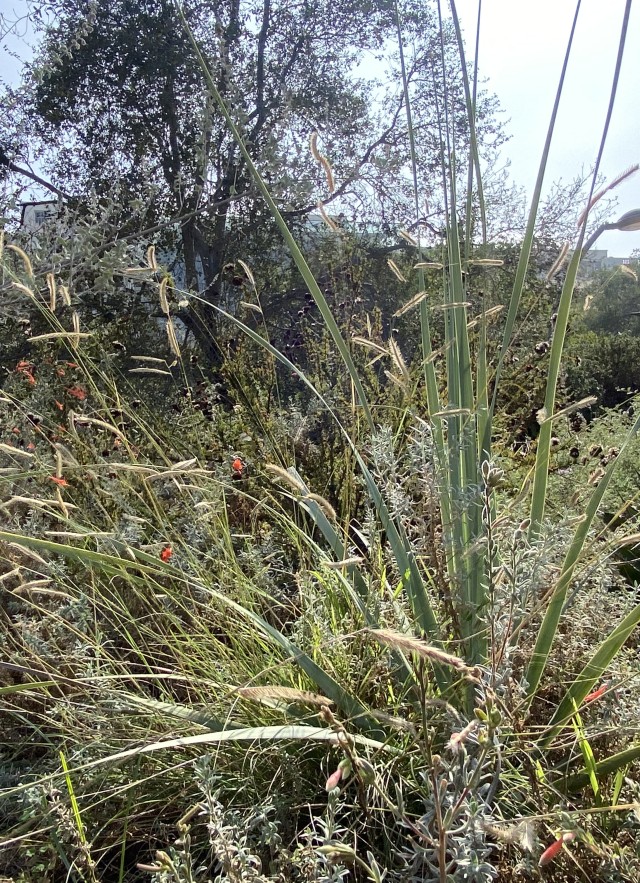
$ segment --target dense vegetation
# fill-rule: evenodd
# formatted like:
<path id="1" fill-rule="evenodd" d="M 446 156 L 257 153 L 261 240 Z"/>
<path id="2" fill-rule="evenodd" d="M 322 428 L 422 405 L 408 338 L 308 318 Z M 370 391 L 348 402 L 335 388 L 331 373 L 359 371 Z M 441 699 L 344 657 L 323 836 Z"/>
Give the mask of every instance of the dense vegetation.
<path id="1" fill-rule="evenodd" d="M 54 1 L 31 9 L 43 43 L 19 90 L 6 89 L 0 163 L 6 175 L 1 287 L 0 590 L 2 594 L 0 872 L 16 883 L 43 881 L 419 881 L 560 880 L 633 881 L 640 875 L 638 761 L 639 490 L 637 265 L 581 277 L 581 248 L 603 205 L 597 162 L 591 178 L 556 190 L 545 206 L 537 186 L 528 218 L 522 218 L 520 195 L 491 173 L 504 136 L 495 99 L 477 92 L 477 65 L 466 62 L 454 3 L 444 18 L 439 3 L 220 3 Z M 16 209 L 34 181 L 60 198 L 50 219 L 35 229 L 16 223 Z M 358 60 L 366 50 L 392 59 L 388 77 L 364 74 Z M 625 43 L 625 16 L 611 101 Z"/>

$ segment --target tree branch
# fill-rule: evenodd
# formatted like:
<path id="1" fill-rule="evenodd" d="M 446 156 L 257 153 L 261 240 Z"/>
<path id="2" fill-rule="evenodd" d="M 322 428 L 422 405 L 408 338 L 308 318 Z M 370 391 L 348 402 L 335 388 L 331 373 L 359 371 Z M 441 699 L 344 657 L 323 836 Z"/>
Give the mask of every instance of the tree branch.
<path id="1" fill-rule="evenodd" d="M 264 67 L 266 43 L 270 21 L 270 0 L 263 0 L 263 15 L 261 28 L 258 41 L 256 83 L 256 90 L 257 94 L 256 98 L 257 118 L 255 128 L 259 129 L 263 124 L 266 114 L 266 110 L 264 104 L 264 94 L 265 76 Z"/>
<path id="2" fill-rule="evenodd" d="M 72 199 L 72 197 L 50 182 L 42 178 L 30 170 L 18 166 L 7 158 L 3 152 L 0 152 L 0 165 L 4 165 L 8 170 L 17 174 L 28 178 L 46 189 L 62 198 L 68 200 Z"/>

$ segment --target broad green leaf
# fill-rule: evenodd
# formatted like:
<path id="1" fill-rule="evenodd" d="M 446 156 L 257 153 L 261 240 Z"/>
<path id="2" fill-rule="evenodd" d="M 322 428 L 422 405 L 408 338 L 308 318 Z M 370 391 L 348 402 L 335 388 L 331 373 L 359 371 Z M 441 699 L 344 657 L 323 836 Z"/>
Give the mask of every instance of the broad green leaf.
<path id="1" fill-rule="evenodd" d="M 620 752 L 596 762 L 595 771 L 600 782 L 606 776 L 616 772 L 634 762 L 640 759 L 640 744 L 636 744 Z M 555 782 L 553 787 L 563 792 L 577 792 L 589 785 L 590 775 L 588 771 L 584 770 L 568 777 L 562 781 Z"/>

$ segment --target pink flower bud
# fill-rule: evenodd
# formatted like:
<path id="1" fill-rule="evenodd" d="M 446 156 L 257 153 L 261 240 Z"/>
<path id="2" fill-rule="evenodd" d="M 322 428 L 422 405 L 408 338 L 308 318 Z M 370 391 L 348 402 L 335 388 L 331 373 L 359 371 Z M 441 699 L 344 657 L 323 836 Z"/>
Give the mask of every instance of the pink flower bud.
<path id="1" fill-rule="evenodd" d="M 326 782 L 325 789 L 328 793 L 338 786 L 341 780 L 342 776 L 342 769 L 338 768 L 329 777 Z"/>

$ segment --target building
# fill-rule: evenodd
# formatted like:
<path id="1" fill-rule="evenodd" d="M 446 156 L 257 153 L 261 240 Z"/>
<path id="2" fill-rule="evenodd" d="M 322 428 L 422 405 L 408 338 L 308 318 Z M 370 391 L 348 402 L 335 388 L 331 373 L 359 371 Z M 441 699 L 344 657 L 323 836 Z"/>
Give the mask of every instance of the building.
<path id="1" fill-rule="evenodd" d="M 581 274 L 586 275 L 599 271 L 613 268 L 623 265 L 632 265 L 638 262 L 634 258 L 626 257 L 609 257 L 607 249 L 590 249 L 587 253 L 583 255 L 581 263 Z"/>
<path id="2" fill-rule="evenodd" d="M 28 233 L 35 233 L 47 220 L 55 218 L 58 213 L 60 204 L 58 200 L 47 200 L 49 201 L 26 202 L 21 204 L 21 216 L 20 225 L 22 229 Z"/>

